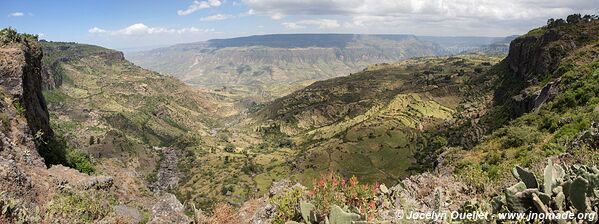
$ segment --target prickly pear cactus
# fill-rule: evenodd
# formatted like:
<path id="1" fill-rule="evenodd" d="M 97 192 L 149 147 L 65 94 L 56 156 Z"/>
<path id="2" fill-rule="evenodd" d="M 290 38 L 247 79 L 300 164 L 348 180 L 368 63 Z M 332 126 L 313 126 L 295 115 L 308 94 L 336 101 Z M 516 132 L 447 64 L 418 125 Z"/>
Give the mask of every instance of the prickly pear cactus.
<path id="1" fill-rule="evenodd" d="M 315 206 L 312 204 L 308 202 L 302 201 L 300 201 L 300 210 L 302 217 L 306 223 L 310 224 L 311 223 L 317 223 L 317 219 L 315 214 L 314 212 Z"/>
<path id="2" fill-rule="evenodd" d="M 568 211 L 575 212 L 599 212 L 599 170 L 595 167 L 590 167 L 578 165 L 565 169 L 549 160 L 544 172 L 543 186 L 538 186 L 535 176 L 527 170 L 517 166 L 512 170 L 513 176 L 521 182 L 504 190 L 503 194 L 494 198 L 491 203 L 495 212 L 526 212 L 530 211 L 535 212 L 564 212 Z"/>
<path id="3" fill-rule="evenodd" d="M 522 193 L 525 189 L 526 191 L 526 186 L 523 182 L 519 182 L 519 183 L 509 188 L 505 189 L 504 193 L 505 197 L 506 204 L 509 210 L 512 211 L 522 212 L 526 211 L 526 205 L 525 207 L 526 199 Z"/>
<path id="4" fill-rule="evenodd" d="M 577 211 L 582 212 L 588 211 L 587 210 L 587 188 L 589 184 L 589 182 L 585 179 L 581 177 L 577 177 L 572 183 L 570 187 L 569 197 L 570 201 Z"/>
<path id="5" fill-rule="evenodd" d="M 548 158 L 548 163 L 544 171 L 544 193 L 547 194 L 551 195 L 552 194 L 552 190 L 556 187 L 561 183 L 563 179 L 565 174 L 564 170 L 561 166 L 557 165 L 554 165 L 552 160 Z"/>
<path id="6" fill-rule="evenodd" d="M 345 212 L 343 209 L 336 205 L 331 206 L 331 212 L 329 216 L 329 223 L 332 224 L 350 224 L 355 221 L 357 221 L 360 219 L 360 215 L 355 213 Z"/>
<path id="7" fill-rule="evenodd" d="M 531 172 L 526 169 L 519 166 L 516 166 L 512 172 L 514 176 L 525 184 L 527 188 L 538 188 L 538 184 L 536 176 Z"/>

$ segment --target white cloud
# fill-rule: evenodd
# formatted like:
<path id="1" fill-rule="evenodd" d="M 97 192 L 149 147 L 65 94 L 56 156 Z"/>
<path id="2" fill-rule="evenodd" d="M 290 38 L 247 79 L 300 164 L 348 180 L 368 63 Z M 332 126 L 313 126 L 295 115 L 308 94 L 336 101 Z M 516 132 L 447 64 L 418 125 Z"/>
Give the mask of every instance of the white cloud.
<path id="1" fill-rule="evenodd" d="M 129 26 L 125 28 L 117 30 L 106 30 L 96 27 L 94 27 L 88 30 L 89 33 L 100 34 L 105 34 L 126 36 L 139 35 L 164 34 L 178 34 L 197 33 L 204 32 L 202 33 L 214 32 L 214 29 L 201 29 L 194 27 L 189 27 L 178 29 L 167 28 L 159 27 L 149 27 L 142 23 L 138 23 Z"/>
<path id="2" fill-rule="evenodd" d="M 296 23 L 290 22 L 285 22 L 280 25 L 282 25 L 286 28 L 284 29 L 303 29 L 307 27 L 300 25 Z"/>
<path id="3" fill-rule="evenodd" d="M 178 15 L 183 16 L 191 14 L 199 10 L 205 9 L 213 7 L 218 7 L 223 3 L 219 0 L 215 0 L 201 1 L 195 0 L 187 9 L 183 10 L 178 10 L 177 13 Z"/>
<path id="4" fill-rule="evenodd" d="M 341 26 L 337 20 L 325 19 L 321 19 L 317 20 L 302 20 L 295 22 L 286 22 L 281 24 L 287 29 L 302 29 L 307 27 L 308 26 L 316 26 L 320 29 L 330 29 L 337 28 L 341 27 Z"/>
<path id="5" fill-rule="evenodd" d="M 483 27 L 490 27 L 498 32 L 502 30 L 512 32 L 516 27 L 516 30 L 525 31 L 542 24 L 549 18 L 564 17 L 570 13 L 599 14 L 599 0 L 462 0 L 304 0 L 300 1 L 294 0 L 241 0 L 258 15 L 267 15 L 274 19 L 281 19 L 280 15 L 316 17 L 321 16 L 340 16 L 340 18 L 349 18 L 351 21 L 344 21 L 343 27 L 354 29 L 361 27 L 365 33 L 378 28 L 382 33 L 384 28 L 391 29 L 403 29 L 398 32 L 413 32 L 404 28 L 419 22 L 421 27 L 426 23 L 427 27 L 418 29 L 425 33 L 437 33 L 443 28 L 459 24 L 467 27 L 454 27 L 451 35 L 458 34 L 462 31 Z M 478 35 L 487 35 L 482 32 Z"/>
<path id="6" fill-rule="evenodd" d="M 273 13 L 269 16 L 274 20 L 279 20 L 285 17 L 286 16 L 282 13 L 277 12 Z"/>
<path id="7" fill-rule="evenodd" d="M 12 13 L 11 13 L 7 16 L 12 17 L 20 17 L 26 15 L 22 12 L 14 12 Z"/>
<path id="8" fill-rule="evenodd" d="M 209 16 L 200 18 L 200 21 L 214 21 L 225 20 L 230 19 L 235 17 L 234 15 L 220 14 L 216 14 Z"/>
<path id="9" fill-rule="evenodd" d="M 98 28 L 99 27 L 94 27 L 88 30 L 89 33 L 105 33 L 106 31 L 106 30 Z"/>
<path id="10" fill-rule="evenodd" d="M 301 1 L 293 0 L 243 0 L 247 5 L 255 10 L 272 14 L 280 13 L 288 15 L 300 14 L 303 15 L 361 15 L 382 16 L 414 14 L 442 15 L 448 17 L 478 17 L 502 19 L 522 19 L 538 17 L 546 17 L 556 12 L 569 11 L 573 12 L 577 11 L 593 9 L 595 10 L 599 9 L 599 0 L 571 0 L 567 1 L 559 0 L 505 0 L 501 1 L 493 0 L 454 0 L 450 1 L 442 0 L 305 0 Z"/>

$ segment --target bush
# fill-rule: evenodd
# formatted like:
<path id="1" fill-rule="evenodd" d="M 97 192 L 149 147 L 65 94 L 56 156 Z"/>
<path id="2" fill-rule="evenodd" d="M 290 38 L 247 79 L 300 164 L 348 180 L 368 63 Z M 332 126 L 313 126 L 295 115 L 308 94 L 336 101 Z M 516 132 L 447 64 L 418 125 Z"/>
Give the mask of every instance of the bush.
<path id="1" fill-rule="evenodd" d="M 255 164 L 252 160 L 248 159 L 248 161 L 246 161 L 241 169 L 246 175 L 249 175 L 259 173 L 262 169 L 259 165 Z"/>
<path id="2" fill-rule="evenodd" d="M 19 101 L 15 101 L 13 105 L 14 105 L 14 107 L 19 115 L 24 116 L 26 110 L 25 109 Z"/>
<path id="3" fill-rule="evenodd" d="M 77 170 L 83 173 L 90 174 L 91 174 L 96 171 L 88 155 L 82 152 L 75 150 L 70 150 L 67 155 L 67 164 L 68 166 Z"/>
<path id="4" fill-rule="evenodd" d="M 432 139 L 431 143 L 431 147 L 434 149 L 439 149 L 448 145 L 448 139 L 442 136 L 436 136 Z"/>
<path id="5" fill-rule="evenodd" d="M 107 216 L 112 210 L 112 205 L 116 204 L 116 199 L 107 192 L 94 190 L 79 192 L 72 192 L 68 190 L 54 196 L 47 206 L 47 210 L 46 212 L 48 221 L 56 220 L 60 220 L 60 217 L 69 220 L 80 220 L 84 223 L 91 223 L 96 222 Z"/>
<path id="6" fill-rule="evenodd" d="M 499 132 L 503 135 L 502 141 L 502 146 L 506 148 L 519 147 L 525 145 L 536 143 L 540 140 L 541 134 L 537 129 L 529 126 L 520 126 L 518 127 L 514 126 L 510 126 L 503 129 Z"/>
<path id="7" fill-rule="evenodd" d="M 31 40 L 35 41 L 39 40 L 37 35 L 28 34 L 22 33 L 24 34 L 19 34 L 16 30 L 10 27 L 9 28 L 5 28 L 1 30 L 0 31 L 0 43 L 4 44 L 13 43 L 17 43 L 25 41 L 29 41 Z"/>
<path id="8" fill-rule="evenodd" d="M 300 201 L 304 196 L 304 189 L 297 187 L 286 191 L 285 193 L 276 195 L 271 199 L 270 198 L 270 203 L 275 205 L 277 207 L 277 211 L 273 220 L 272 223 L 279 224 L 285 223 L 286 221 L 293 220 L 300 220 L 301 216 L 299 205 Z"/>
<path id="9" fill-rule="evenodd" d="M 227 144 L 229 145 L 225 146 L 224 150 L 227 152 L 231 153 L 235 152 L 236 148 L 233 144 Z"/>

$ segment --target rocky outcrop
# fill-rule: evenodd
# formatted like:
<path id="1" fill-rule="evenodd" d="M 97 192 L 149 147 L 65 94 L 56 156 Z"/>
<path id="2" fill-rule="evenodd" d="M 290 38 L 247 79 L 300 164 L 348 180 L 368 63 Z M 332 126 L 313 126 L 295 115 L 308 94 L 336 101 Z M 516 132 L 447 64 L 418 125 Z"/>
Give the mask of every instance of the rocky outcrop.
<path id="1" fill-rule="evenodd" d="M 60 62 L 56 61 L 49 64 L 48 63 L 44 63 L 42 69 L 42 86 L 44 90 L 50 90 L 55 89 L 62 85 L 63 78 L 59 70 L 59 63 Z"/>
<path id="2" fill-rule="evenodd" d="M 160 199 L 158 203 L 153 206 L 152 211 L 153 215 L 152 219 L 148 224 L 172 223 L 181 224 L 186 223 L 190 223 L 190 219 L 184 215 L 184 207 L 177 199 L 174 195 L 169 193 L 165 193 Z"/>
<path id="3" fill-rule="evenodd" d="M 17 112 L 25 114 L 31 134 L 46 142 L 53 138 L 53 132 L 50 126 L 49 119 L 49 115 L 44 97 L 42 93 L 41 60 L 43 55 L 40 45 L 36 42 L 23 41 L 23 43 L 14 45 L 10 47 L 2 48 L 1 55 L 3 59 L 0 65 L 0 73 L 2 76 L 0 80 L 0 87 L 13 99 Z"/>
<path id="4" fill-rule="evenodd" d="M 551 29 L 539 36 L 527 35 L 516 39 L 510 44 L 510 48 L 508 56 L 506 59 L 508 61 L 510 69 L 525 81 L 535 78 L 539 79 L 541 77 L 549 74 L 556 69 L 562 59 L 573 49 L 577 47 L 576 43 L 568 36 L 562 32 L 556 29 Z"/>
<path id="5" fill-rule="evenodd" d="M 530 93 L 527 91 L 513 97 L 512 96 L 513 101 L 512 112 L 513 115 L 518 116 L 531 111 L 537 111 L 544 103 L 553 98 L 559 94 L 560 90 L 559 84 L 561 79 L 559 78 L 554 81 L 548 83 L 540 90 Z"/>
<path id="6" fill-rule="evenodd" d="M 178 184 L 182 174 L 178 171 L 178 159 L 181 156 L 179 151 L 173 148 L 169 147 L 154 147 L 154 150 L 161 154 L 160 164 L 156 173 L 156 181 L 150 183 L 149 188 L 154 191 L 162 191 L 169 190 L 175 188 Z"/>
<path id="7" fill-rule="evenodd" d="M 35 208 L 48 200 L 53 188 L 52 182 L 48 177 L 48 173 L 43 159 L 36 149 L 36 142 L 44 142 L 53 137 L 53 133 L 49 124 L 47 108 L 41 90 L 41 61 L 42 53 L 36 41 L 24 40 L 20 42 L 14 42 L 0 46 L 0 140 L 0 192 L 5 192 L 4 197 L 8 199 L 13 200 L 21 206 L 22 210 L 30 214 Z M 0 223 L 20 221 L 15 219 L 14 214 L 0 217 Z"/>
<path id="8" fill-rule="evenodd" d="M 546 102 L 559 94 L 560 77 L 566 69 L 560 69 L 563 60 L 571 56 L 579 49 L 599 40 L 599 29 L 595 29 L 599 25 L 599 21 L 595 20 L 575 23 L 571 23 L 539 28 L 511 41 L 509 53 L 503 63 L 507 67 L 495 93 L 494 100 L 497 104 L 507 106 L 510 118 L 515 118 L 529 112 L 536 110 Z M 551 81 L 541 87 L 541 83 L 547 80 Z"/>

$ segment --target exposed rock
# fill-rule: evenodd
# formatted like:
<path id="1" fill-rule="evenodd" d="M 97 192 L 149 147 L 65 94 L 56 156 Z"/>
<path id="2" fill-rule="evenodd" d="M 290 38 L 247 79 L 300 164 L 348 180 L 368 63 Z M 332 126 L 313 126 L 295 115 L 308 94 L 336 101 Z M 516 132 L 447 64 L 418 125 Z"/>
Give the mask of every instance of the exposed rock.
<path id="1" fill-rule="evenodd" d="M 570 24 L 551 28 L 543 27 L 531 34 L 524 35 L 511 42 L 509 53 L 504 62 L 509 67 L 510 73 L 503 77 L 504 81 L 499 87 L 495 94 L 494 101 L 499 103 L 503 103 L 510 99 L 512 113 L 510 118 L 514 118 L 531 111 L 536 110 L 543 105 L 543 103 L 559 94 L 560 90 L 559 87 L 560 81 L 559 76 L 561 71 L 558 67 L 563 59 L 567 57 L 580 48 L 599 39 L 599 33 L 596 27 L 599 23 L 599 21 L 590 21 L 592 22 L 579 23 L 575 25 L 577 29 L 571 29 L 573 25 Z M 557 76 L 557 79 L 547 84 L 539 91 L 529 91 L 528 88 L 538 85 L 539 80 L 543 80 Z M 517 91 L 512 95 L 505 94 L 512 91 Z"/>
<path id="2" fill-rule="evenodd" d="M 562 58 L 569 52 L 578 46 L 572 41 L 568 40 L 564 33 L 556 29 L 552 29 L 539 36 L 527 35 L 518 38 L 511 42 L 508 57 L 506 58 L 512 71 L 516 73 L 524 80 L 529 80 L 552 73 L 557 67 Z M 556 45 L 558 40 L 563 40 L 560 45 Z"/>
<path id="3" fill-rule="evenodd" d="M 154 151 L 155 150 L 162 154 L 162 158 L 160 162 L 159 168 L 156 174 L 156 182 L 150 183 L 149 188 L 154 191 L 162 191 L 174 188 L 178 184 L 182 174 L 178 171 L 178 158 L 181 156 L 179 151 L 173 148 L 169 147 L 154 147 Z"/>
<path id="4" fill-rule="evenodd" d="M 55 62 L 48 64 L 43 64 L 42 73 L 42 86 L 44 90 L 50 90 L 55 89 L 62 85 L 62 76 L 60 72 L 58 67 L 59 65 L 59 61 L 55 61 Z"/>
<path id="5" fill-rule="evenodd" d="M 125 205 L 118 205 L 113 207 L 116 215 L 119 219 L 119 221 L 129 223 L 139 223 L 142 221 L 143 217 L 141 213 L 136 209 Z"/>
<path id="6" fill-rule="evenodd" d="M 18 104 L 24 109 L 23 113 L 27 119 L 27 123 L 32 134 L 40 133 L 44 141 L 49 141 L 54 135 L 49 123 L 49 115 L 44 97 L 42 93 L 41 60 L 43 54 L 41 48 L 37 42 L 24 41 L 23 43 L 7 46 L 0 49 L 0 58 L 4 58 L 0 62 L 0 73 L 2 76 L 0 79 L 0 87 L 15 100 L 12 104 Z"/>
<path id="7" fill-rule="evenodd" d="M 443 175 L 437 175 L 429 173 L 420 174 L 412 176 L 401 181 L 401 183 L 391 188 L 391 202 L 392 206 L 388 209 L 382 209 L 378 212 L 382 220 L 401 223 L 401 221 L 398 217 L 405 217 L 407 211 L 421 212 L 426 213 L 445 211 L 456 211 L 462 206 L 463 202 L 473 199 L 475 196 L 469 188 L 465 184 L 458 181 L 453 176 Z"/>
<path id="8" fill-rule="evenodd" d="M 105 176 L 90 176 L 79 172 L 73 169 L 59 165 L 54 165 L 49 169 L 50 177 L 54 177 L 55 181 L 61 186 L 68 185 L 76 188 L 80 190 L 87 190 L 91 189 L 102 190 L 108 190 L 112 187 L 113 183 L 113 177 Z"/>
<path id="9" fill-rule="evenodd" d="M 284 191 L 285 190 L 289 189 L 292 185 L 291 181 L 287 180 L 280 180 L 282 181 L 273 182 L 270 188 L 269 189 L 269 193 L 268 197 L 272 197 Z"/>
<path id="10" fill-rule="evenodd" d="M 0 46 L 0 106 L 0 113 L 2 122 L 0 126 L 0 192 L 5 191 L 8 195 L 18 198 L 25 207 L 32 209 L 47 198 L 49 193 L 49 186 L 46 169 L 43 160 L 36 149 L 34 133 L 43 132 L 44 136 L 38 136 L 40 141 L 52 137 L 53 133 L 49 125 L 47 108 L 40 89 L 40 67 L 41 51 L 35 42 L 24 41 L 17 43 L 11 43 L 7 45 Z"/>
<path id="11" fill-rule="evenodd" d="M 184 213 L 184 207 L 177 199 L 174 195 L 169 193 L 164 193 L 156 205 L 153 206 L 152 211 L 153 214 L 150 222 L 147 223 L 151 224 L 174 223 L 190 223 L 191 221 Z"/>
<path id="12" fill-rule="evenodd" d="M 559 86 L 561 79 L 559 78 L 554 81 L 547 83 L 542 89 L 531 94 L 525 91 L 521 94 L 513 97 L 515 103 L 512 107 L 512 116 L 519 116 L 525 113 L 532 111 L 537 111 L 544 103 L 558 95 L 560 91 Z"/>

